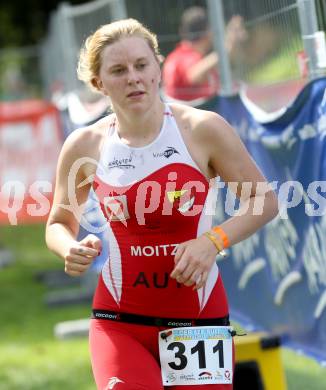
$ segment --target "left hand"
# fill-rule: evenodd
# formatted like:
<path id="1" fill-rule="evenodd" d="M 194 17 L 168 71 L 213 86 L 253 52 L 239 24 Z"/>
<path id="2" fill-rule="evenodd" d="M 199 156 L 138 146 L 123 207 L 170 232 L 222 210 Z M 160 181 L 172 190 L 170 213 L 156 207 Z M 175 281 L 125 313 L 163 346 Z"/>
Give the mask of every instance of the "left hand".
<path id="1" fill-rule="evenodd" d="M 195 284 L 194 289 L 198 289 L 204 286 L 207 280 L 209 272 L 216 260 L 217 250 L 213 242 L 211 242 L 206 236 L 199 236 L 198 238 L 187 241 L 183 243 L 179 244 L 175 257 L 175 266 L 170 276 L 186 286 L 191 286 Z"/>

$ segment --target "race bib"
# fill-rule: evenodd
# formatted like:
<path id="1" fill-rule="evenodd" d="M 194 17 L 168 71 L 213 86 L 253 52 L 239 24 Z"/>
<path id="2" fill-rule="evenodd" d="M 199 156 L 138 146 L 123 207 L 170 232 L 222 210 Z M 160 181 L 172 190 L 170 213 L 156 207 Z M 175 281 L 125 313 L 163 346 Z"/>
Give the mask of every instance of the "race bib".
<path id="1" fill-rule="evenodd" d="M 232 327 L 226 326 L 202 326 L 198 327 L 194 327 L 174 328 L 159 332 L 159 348 L 163 386 L 188 385 L 217 384 L 231 384 L 233 375 L 232 370 L 233 366 L 232 353 L 232 337 L 231 335 Z"/>

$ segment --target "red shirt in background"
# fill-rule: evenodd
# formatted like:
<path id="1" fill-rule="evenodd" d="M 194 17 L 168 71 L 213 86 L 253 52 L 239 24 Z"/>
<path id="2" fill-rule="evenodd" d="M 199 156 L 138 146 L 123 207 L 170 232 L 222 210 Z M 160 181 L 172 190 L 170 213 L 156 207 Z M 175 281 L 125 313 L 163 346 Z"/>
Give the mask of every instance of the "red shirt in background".
<path id="1" fill-rule="evenodd" d="M 216 69 L 210 71 L 208 78 L 205 82 L 193 85 L 188 79 L 187 74 L 187 70 L 192 66 L 199 62 L 203 57 L 203 55 L 197 51 L 186 41 L 182 41 L 167 57 L 163 66 L 163 85 L 165 93 L 173 98 L 181 100 L 193 100 L 199 98 L 208 98 L 217 94 L 220 86 L 219 77 L 218 73 Z"/>

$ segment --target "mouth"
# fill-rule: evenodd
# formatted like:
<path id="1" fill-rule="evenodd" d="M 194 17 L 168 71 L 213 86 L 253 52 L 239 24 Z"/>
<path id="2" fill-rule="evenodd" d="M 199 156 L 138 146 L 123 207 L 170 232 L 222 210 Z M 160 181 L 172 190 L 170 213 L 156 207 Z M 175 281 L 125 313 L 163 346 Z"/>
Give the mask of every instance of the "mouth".
<path id="1" fill-rule="evenodd" d="M 134 91 L 130 93 L 126 96 L 129 97 L 136 97 L 144 95 L 146 93 L 143 91 Z"/>

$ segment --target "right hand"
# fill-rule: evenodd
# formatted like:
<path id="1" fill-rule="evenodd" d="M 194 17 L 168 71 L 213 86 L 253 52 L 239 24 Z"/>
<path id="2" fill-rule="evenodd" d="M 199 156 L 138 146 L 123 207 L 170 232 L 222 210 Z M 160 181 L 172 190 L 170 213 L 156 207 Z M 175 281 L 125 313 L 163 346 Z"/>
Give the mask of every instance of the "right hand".
<path id="1" fill-rule="evenodd" d="M 202 235 L 196 238 L 179 244 L 174 260 L 175 266 L 170 276 L 178 282 L 187 286 L 193 286 L 193 289 L 197 290 L 203 287 L 206 283 L 210 271 L 216 261 L 217 250 L 214 244 L 206 237 Z"/>
<path id="2" fill-rule="evenodd" d="M 75 244 L 70 247 L 68 253 L 64 256 L 65 266 L 65 271 L 68 275 L 73 276 L 81 276 L 84 272 L 88 270 L 91 265 L 96 257 L 100 254 L 102 249 L 102 245 L 101 241 L 96 235 L 90 234 L 83 239 L 79 242 L 76 241 Z"/>
<path id="3" fill-rule="evenodd" d="M 225 37 L 226 41 L 226 46 L 231 52 L 237 45 L 241 44 L 247 40 L 248 36 L 248 32 L 244 24 L 243 18 L 239 15 L 234 15 L 230 20 L 227 25 L 226 28 L 226 33 Z"/>

